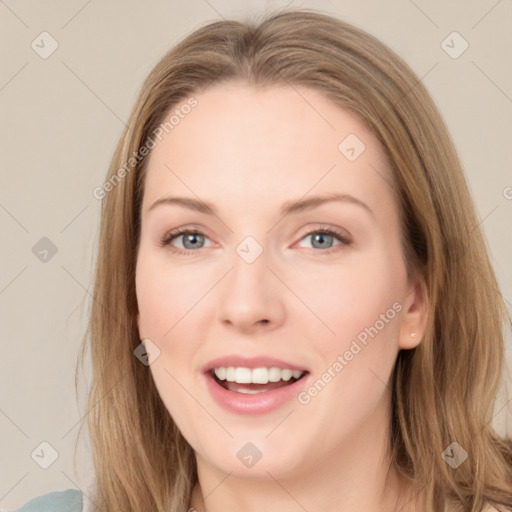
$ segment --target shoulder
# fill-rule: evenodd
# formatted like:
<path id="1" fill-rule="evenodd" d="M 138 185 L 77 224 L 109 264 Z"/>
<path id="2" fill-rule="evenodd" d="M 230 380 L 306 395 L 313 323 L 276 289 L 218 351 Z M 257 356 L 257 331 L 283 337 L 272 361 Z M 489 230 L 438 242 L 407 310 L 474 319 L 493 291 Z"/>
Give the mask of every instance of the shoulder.
<path id="1" fill-rule="evenodd" d="M 74 489 L 69 489 L 62 491 L 53 491 L 34 498 L 22 505 L 21 507 L 11 511 L 4 511 L 0 509 L 0 512 L 82 512 L 83 508 L 83 496 L 81 491 Z"/>

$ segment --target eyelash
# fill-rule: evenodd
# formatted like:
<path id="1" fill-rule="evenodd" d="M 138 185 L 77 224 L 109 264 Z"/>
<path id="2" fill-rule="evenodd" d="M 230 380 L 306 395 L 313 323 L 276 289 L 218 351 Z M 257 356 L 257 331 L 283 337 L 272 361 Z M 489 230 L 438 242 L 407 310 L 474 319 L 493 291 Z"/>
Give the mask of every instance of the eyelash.
<path id="1" fill-rule="evenodd" d="M 194 250 L 182 249 L 176 248 L 170 245 L 170 242 L 181 235 L 192 234 L 198 234 L 205 237 L 207 236 L 199 230 L 186 228 L 179 228 L 166 234 L 159 243 L 160 247 L 170 246 L 172 251 L 178 253 L 188 255 L 198 252 L 198 249 Z M 301 239 L 303 239 L 314 234 L 319 234 L 333 236 L 344 245 L 349 246 L 351 242 L 343 233 L 333 228 L 323 227 L 323 226 L 305 234 Z M 325 250 L 314 248 L 312 249 L 324 254 L 329 254 L 337 250 L 338 245 L 337 245 Z"/>

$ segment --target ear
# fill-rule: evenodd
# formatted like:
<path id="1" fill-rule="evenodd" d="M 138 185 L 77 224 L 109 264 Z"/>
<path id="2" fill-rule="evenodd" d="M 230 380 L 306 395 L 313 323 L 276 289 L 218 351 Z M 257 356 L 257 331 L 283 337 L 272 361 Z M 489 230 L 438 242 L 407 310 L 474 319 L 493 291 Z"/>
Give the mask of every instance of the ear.
<path id="1" fill-rule="evenodd" d="M 399 348 L 407 350 L 414 348 L 420 343 L 423 338 L 425 331 L 428 314 L 428 289 L 424 277 L 418 272 L 410 281 L 407 294 L 404 299 L 399 338 Z"/>

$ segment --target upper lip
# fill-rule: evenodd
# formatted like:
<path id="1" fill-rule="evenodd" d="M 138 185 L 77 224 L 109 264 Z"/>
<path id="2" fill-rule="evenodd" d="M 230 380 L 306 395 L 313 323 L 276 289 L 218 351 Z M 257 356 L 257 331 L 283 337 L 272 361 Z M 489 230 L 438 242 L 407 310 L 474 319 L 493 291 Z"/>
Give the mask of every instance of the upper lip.
<path id="1" fill-rule="evenodd" d="M 244 367 L 252 369 L 264 367 L 268 368 L 273 367 L 277 367 L 283 369 L 300 370 L 305 372 L 309 371 L 302 366 L 288 362 L 275 358 L 264 356 L 249 357 L 236 355 L 228 355 L 212 360 L 203 367 L 203 372 L 206 373 L 216 368 L 223 367 Z"/>

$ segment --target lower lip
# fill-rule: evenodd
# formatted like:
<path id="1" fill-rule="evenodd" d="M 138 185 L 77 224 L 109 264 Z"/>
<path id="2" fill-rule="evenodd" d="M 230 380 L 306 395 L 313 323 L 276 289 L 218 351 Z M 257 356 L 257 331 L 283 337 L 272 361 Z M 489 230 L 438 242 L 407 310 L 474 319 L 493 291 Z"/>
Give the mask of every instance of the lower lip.
<path id="1" fill-rule="evenodd" d="M 307 375 L 298 380 L 293 383 L 271 391 L 263 392 L 252 394 L 247 394 L 230 391 L 219 385 L 211 374 L 207 373 L 204 375 L 208 389 L 216 402 L 221 406 L 229 411 L 239 414 L 251 415 L 268 413 L 278 408 L 294 398 L 299 394 L 304 385 Z"/>

